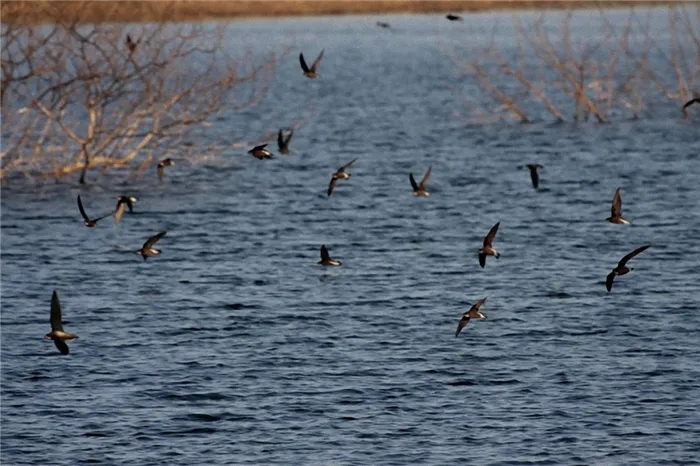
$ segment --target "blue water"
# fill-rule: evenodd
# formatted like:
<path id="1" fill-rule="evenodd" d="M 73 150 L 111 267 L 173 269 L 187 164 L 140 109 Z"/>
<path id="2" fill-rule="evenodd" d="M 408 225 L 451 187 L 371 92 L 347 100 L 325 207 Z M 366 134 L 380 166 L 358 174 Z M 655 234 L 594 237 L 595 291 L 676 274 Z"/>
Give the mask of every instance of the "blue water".
<path id="1" fill-rule="evenodd" d="M 231 46 L 293 44 L 261 106 L 231 115 L 217 131 L 231 131 L 233 140 L 254 141 L 261 131 L 291 124 L 315 104 L 311 118 L 291 139 L 292 155 L 259 162 L 234 145 L 210 164 L 170 166 L 161 185 L 152 170 L 136 177 L 91 174 L 83 187 L 72 177 L 59 182 L 33 183 L 14 178 L 4 181 L 2 195 L 2 465 L 68 465 L 97 464 L 160 465 L 255 464 L 312 465 L 700 464 L 700 242 L 700 113 L 683 120 L 675 102 L 660 104 L 636 121 L 622 112 L 610 123 L 554 123 L 542 111 L 529 126 L 509 121 L 475 124 L 454 116 L 467 110 L 453 87 L 462 79 L 444 52 L 475 53 L 497 24 L 504 51 L 516 53 L 508 14 L 474 16 L 462 24 L 445 23 L 441 15 L 268 20 L 236 23 Z M 94 229 L 83 228 L 74 198 L 80 193 L 90 215 L 109 213 L 118 194 L 136 195 L 140 200 L 117 228 L 107 218 Z M 65 329 L 78 335 L 67 358 L 41 337 L 49 331 L 50 296 L 55 288 L 62 302 Z M 644 243 L 652 246 L 632 261 L 633 273 L 617 279 L 611 294 L 604 289 L 605 276 L 623 255 Z M 501 222 L 494 244 L 502 256 L 479 268 L 476 252 L 491 225 Z M 453 335 L 460 317 L 475 300 L 487 296 L 484 320 L 470 322 L 458 338 Z M 323 46 L 327 51 L 316 81 L 302 77 L 296 55 L 302 50 L 310 62 Z M 163 229 L 169 232 L 158 244 L 163 254 L 144 263 L 135 252 L 149 236 Z M 610 202 L 617 186 L 622 186 L 623 214 L 632 225 L 609 225 Z M 332 172 L 357 156 L 350 181 L 341 180 L 330 199 L 325 194 Z M 408 172 L 419 178 L 432 165 L 428 199 L 411 196 Z M 524 163 L 542 163 L 540 190 L 533 190 Z M 343 267 L 316 267 L 321 243 Z M 579 37 L 597 23 L 593 13 L 577 15 Z M 374 21 L 387 19 L 396 30 L 376 29 Z M 468 97 L 478 92 L 465 84 Z"/>

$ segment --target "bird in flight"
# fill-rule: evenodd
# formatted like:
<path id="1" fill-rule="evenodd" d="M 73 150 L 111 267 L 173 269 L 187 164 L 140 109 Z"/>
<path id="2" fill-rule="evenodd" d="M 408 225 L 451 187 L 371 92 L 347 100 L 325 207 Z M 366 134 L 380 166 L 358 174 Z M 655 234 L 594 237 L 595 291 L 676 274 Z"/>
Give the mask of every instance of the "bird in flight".
<path id="1" fill-rule="evenodd" d="M 499 228 L 500 222 L 497 222 L 491 229 L 484 239 L 482 248 L 478 250 L 479 262 L 482 268 L 485 267 L 486 261 L 486 256 L 489 255 L 494 256 L 498 259 L 500 255 L 492 246 L 493 240 Z"/>
<path id="2" fill-rule="evenodd" d="M 136 252 L 142 256 L 144 261 L 150 256 L 160 255 L 161 251 L 152 247 L 162 238 L 162 237 L 166 235 L 166 231 L 162 231 L 151 237 L 144 243 L 142 248 L 136 251 Z"/>
<path id="3" fill-rule="evenodd" d="M 357 159 L 357 157 L 340 168 L 335 172 L 332 175 L 328 189 L 327 194 L 329 196 L 331 195 L 336 185 L 338 179 L 343 179 L 348 180 L 351 176 L 351 174 L 346 172 L 347 169 L 350 168 Z"/>
<path id="4" fill-rule="evenodd" d="M 285 154 L 289 152 L 289 144 L 292 137 L 294 133 L 293 129 L 289 130 L 285 136 L 284 132 L 281 128 L 278 133 L 278 137 L 277 142 L 278 144 L 278 148 L 281 153 Z"/>
<path id="5" fill-rule="evenodd" d="M 458 326 L 455 334 L 456 338 L 462 330 L 468 323 L 470 319 L 482 319 L 488 317 L 479 311 L 479 309 L 485 302 L 487 298 L 483 298 L 474 303 L 468 311 L 464 313 L 458 324 Z"/>
<path id="6" fill-rule="evenodd" d="M 159 179 L 160 183 L 161 182 L 163 181 L 164 169 L 165 167 L 174 166 L 175 162 L 171 159 L 167 158 L 160 161 L 157 166 L 157 175 Z"/>
<path id="7" fill-rule="evenodd" d="M 447 16 L 446 14 L 446 18 L 451 21 L 463 21 L 463 19 L 461 16 L 452 14 L 448 14 Z"/>
<path id="8" fill-rule="evenodd" d="M 616 224 L 627 224 L 631 223 L 622 217 L 622 204 L 621 200 L 620 191 L 621 187 L 618 187 L 615 192 L 614 197 L 612 203 L 611 212 L 611 216 L 605 219 L 609 222 Z"/>
<path id="9" fill-rule="evenodd" d="M 62 319 L 60 303 L 56 291 L 54 290 L 52 295 L 50 316 L 51 332 L 46 334 L 44 337 L 45 340 L 53 340 L 55 345 L 63 355 L 69 355 L 69 348 L 66 343 L 66 340 L 70 340 L 77 339 L 77 336 L 64 331 L 62 324 Z"/>
<path id="10" fill-rule="evenodd" d="M 272 158 L 273 154 L 268 150 L 264 148 L 269 144 L 262 144 L 255 147 L 247 152 L 252 155 L 252 156 L 260 160 L 267 158 Z"/>
<path id="11" fill-rule="evenodd" d="M 525 167 L 529 169 L 531 178 L 532 184 L 535 189 L 538 189 L 539 181 L 539 175 L 537 171 L 538 168 L 543 168 L 543 166 L 539 164 L 526 164 Z"/>
<path id="12" fill-rule="evenodd" d="M 105 215 L 94 219 L 90 219 L 86 213 L 83 206 L 80 195 L 77 195 L 77 200 L 79 210 L 84 220 L 84 226 L 91 228 L 96 226 L 98 221 L 110 215 L 109 213 Z"/>
<path id="13" fill-rule="evenodd" d="M 413 191 L 414 196 L 425 197 L 429 196 L 429 192 L 426 189 L 427 182 L 430 176 L 431 172 L 431 166 L 429 166 L 420 183 L 421 184 L 417 184 L 412 174 L 413 173 L 409 173 L 409 177 L 411 185 L 412 185 Z"/>
<path id="14" fill-rule="evenodd" d="M 118 201 L 114 213 L 114 220 L 115 224 L 118 224 L 124 213 L 127 206 L 129 208 L 129 212 L 133 213 L 133 204 L 137 202 L 137 198 L 133 196 L 122 196 L 124 195 L 116 197 Z"/>
<path id="15" fill-rule="evenodd" d="M 341 266 L 342 264 L 341 262 L 330 258 L 329 252 L 325 245 L 322 245 L 320 250 L 321 256 L 321 261 L 318 262 L 319 265 L 326 266 Z"/>
<path id="16" fill-rule="evenodd" d="M 134 42 L 129 34 L 127 34 L 125 41 L 125 43 L 127 47 L 131 53 L 135 52 L 140 42 L 140 38 L 138 41 Z"/>
<path id="17" fill-rule="evenodd" d="M 628 261 L 648 248 L 651 245 L 646 245 L 636 249 L 623 257 L 618 263 L 616 267 L 607 275 L 606 280 L 606 287 L 609 293 L 612 287 L 615 276 L 624 275 L 628 273 L 633 270 L 633 268 L 629 268 L 625 265 Z"/>
<path id="18" fill-rule="evenodd" d="M 316 73 L 316 70 L 322 59 L 324 54 L 324 50 L 323 48 L 319 55 L 313 63 L 309 69 L 304 58 L 303 53 L 300 53 L 299 58 L 300 64 L 303 71 L 304 76 L 311 78 L 317 78 L 321 76 Z"/>
<path id="19" fill-rule="evenodd" d="M 690 106 L 695 103 L 696 103 L 700 104 L 700 98 L 694 98 L 684 104 L 682 108 L 683 108 L 684 111 Z"/>

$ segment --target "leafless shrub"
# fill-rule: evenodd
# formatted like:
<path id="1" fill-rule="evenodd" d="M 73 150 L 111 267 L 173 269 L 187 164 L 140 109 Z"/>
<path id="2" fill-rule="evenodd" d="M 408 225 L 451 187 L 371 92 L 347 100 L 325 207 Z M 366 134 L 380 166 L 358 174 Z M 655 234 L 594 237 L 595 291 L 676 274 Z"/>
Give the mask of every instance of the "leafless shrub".
<path id="1" fill-rule="evenodd" d="M 513 27 L 517 43 L 516 56 L 508 58 L 494 39 L 470 61 L 465 61 L 448 52 L 448 56 L 462 71 L 465 86 L 472 86 L 483 91 L 478 97 L 482 103 L 479 110 L 475 112 L 480 120 L 485 120 L 484 101 L 491 100 L 499 104 L 497 111 L 506 110 L 512 117 L 524 122 L 532 121 L 536 103 L 560 122 L 568 117 L 575 122 L 592 118 L 601 123 L 618 114 L 631 112 L 636 119 L 656 101 L 677 103 L 679 110 L 683 102 L 691 98 L 700 76 L 700 37 L 697 32 L 700 19 L 700 6 L 695 6 L 695 21 L 686 5 L 668 7 L 668 29 L 664 31 L 665 37 L 658 37 L 649 15 L 643 20 L 635 10 L 631 9 L 624 24 L 613 25 L 603 10 L 599 10 L 601 32 L 588 34 L 576 41 L 571 30 L 573 12 L 567 12 L 557 29 L 546 24 L 547 15 L 543 14 L 529 24 L 524 24 L 518 16 L 514 16 Z M 471 98 L 470 107 L 477 107 Z"/>
<path id="2" fill-rule="evenodd" d="M 258 103 L 270 85 L 276 63 L 286 50 L 258 58 L 248 51 L 234 57 L 225 46 L 226 26 L 207 24 L 157 24 L 133 26 L 106 23 L 91 25 L 59 22 L 45 26 L 2 25 L 2 81 L 0 98 L 2 102 L 2 179 L 10 172 L 20 172 L 29 177 L 61 177 L 79 172 L 83 184 L 89 171 L 96 170 L 102 173 L 111 168 L 143 170 L 165 155 L 180 152 L 205 128 L 226 112 L 239 111 Z M 190 161 L 197 157 L 207 158 L 235 142 L 236 134 L 227 132 L 227 137 L 213 141 L 207 137 L 208 147 L 189 154 Z M 131 43 L 126 43 L 127 31 Z"/>

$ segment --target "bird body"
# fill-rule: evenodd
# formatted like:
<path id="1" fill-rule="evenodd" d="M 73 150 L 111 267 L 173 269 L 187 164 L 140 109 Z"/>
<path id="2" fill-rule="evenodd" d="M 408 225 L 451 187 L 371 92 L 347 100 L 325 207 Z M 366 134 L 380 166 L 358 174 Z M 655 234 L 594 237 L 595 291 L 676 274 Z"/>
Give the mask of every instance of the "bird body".
<path id="1" fill-rule="evenodd" d="M 451 21 L 463 21 L 463 19 L 461 16 L 452 14 L 448 14 L 447 16 L 446 14 L 446 18 Z"/>
<path id="2" fill-rule="evenodd" d="M 457 337 L 462 330 L 468 323 L 470 319 L 482 319 L 488 317 L 479 311 L 479 309 L 485 302 L 487 298 L 484 298 L 477 301 L 468 311 L 464 313 L 458 324 L 457 331 L 456 329 L 455 337 Z"/>
<path id="3" fill-rule="evenodd" d="M 252 156 L 260 160 L 267 158 L 272 158 L 273 154 L 265 147 L 269 144 L 262 144 L 255 147 L 247 152 L 252 155 Z"/>
<path id="4" fill-rule="evenodd" d="M 309 68 L 306 63 L 303 54 L 304 53 L 300 53 L 299 58 L 300 64 L 303 71 L 304 76 L 311 78 L 317 78 L 321 76 L 316 72 L 316 70 L 322 59 L 324 54 L 324 49 L 322 49 L 319 55 L 316 59 Z"/>
<path id="5" fill-rule="evenodd" d="M 322 245 L 320 252 L 321 254 L 321 261 L 318 262 L 319 265 L 326 266 L 341 266 L 342 264 L 341 262 L 330 258 L 330 256 L 328 250 L 325 246 L 326 245 Z"/>
<path id="6" fill-rule="evenodd" d="M 620 192 L 621 187 L 618 187 L 615 192 L 614 197 L 612 203 L 611 212 L 611 216 L 605 219 L 609 222 L 616 224 L 627 224 L 631 223 L 622 217 L 622 206 Z"/>
<path id="7" fill-rule="evenodd" d="M 62 319 L 60 303 L 55 289 L 52 294 L 50 320 L 51 328 L 51 332 L 47 333 L 44 337 L 45 340 L 53 340 L 55 345 L 60 352 L 65 355 L 69 355 L 69 349 L 65 341 L 70 340 L 77 339 L 77 336 L 64 331 L 62 324 Z"/>
<path id="8" fill-rule="evenodd" d="M 155 256 L 161 254 L 161 250 L 156 249 L 153 247 L 162 237 L 166 235 L 166 231 L 162 231 L 149 238 L 144 244 L 142 248 L 136 251 L 136 253 L 142 255 L 144 262 L 150 256 Z"/>
<path id="9" fill-rule="evenodd" d="M 161 182 L 163 181 L 164 169 L 165 167 L 174 166 L 175 162 L 171 159 L 167 158 L 160 161 L 157 166 L 157 175 L 159 179 L 160 183 Z"/>
<path id="10" fill-rule="evenodd" d="M 77 197 L 77 201 L 80 213 L 84 220 L 84 225 L 87 227 L 92 228 L 96 226 L 98 221 L 110 215 L 108 214 L 94 219 L 90 219 L 86 213 L 82 204 L 81 197 L 79 194 Z"/>
<path id="11" fill-rule="evenodd" d="M 289 143 L 294 133 L 293 129 L 288 132 L 286 137 L 282 129 L 280 129 L 278 133 L 278 148 L 281 154 L 287 154 L 289 151 Z"/>
<path id="12" fill-rule="evenodd" d="M 482 268 L 486 266 L 486 255 L 495 256 L 497 260 L 501 255 L 492 247 L 493 240 L 499 228 L 500 222 L 497 222 L 491 229 L 484 239 L 483 243 L 483 247 L 478 250 L 479 262 Z"/>
<path id="13" fill-rule="evenodd" d="M 627 267 L 626 263 L 631 259 L 648 248 L 651 245 L 645 245 L 634 250 L 626 255 L 619 261 L 617 266 L 607 275 L 606 280 L 606 287 L 608 292 L 610 292 L 612 287 L 615 276 L 619 276 L 624 275 L 632 271 L 634 268 Z"/>
<path id="14" fill-rule="evenodd" d="M 357 157 L 340 168 L 335 172 L 332 175 L 327 192 L 327 196 L 331 195 L 335 187 L 338 180 L 341 179 L 348 180 L 351 176 L 351 174 L 345 171 L 352 166 L 357 159 Z"/>
<path id="15" fill-rule="evenodd" d="M 426 189 L 427 182 L 430 176 L 432 166 L 429 167 L 421 181 L 420 184 L 417 184 L 412 174 L 413 173 L 409 173 L 409 178 L 411 185 L 413 189 L 413 195 L 419 197 L 427 197 L 431 194 Z"/>
<path id="16" fill-rule="evenodd" d="M 137 203 L 137 198 L 133 196 L 126 196 L 122 195 L 117 197 L 118 201 L 114 213 L 114 220 L 115 224 L 118 224 L 124 213 L 127 206 L 129 208 L 129 212 L 133 213 L 133 204 Z"/>

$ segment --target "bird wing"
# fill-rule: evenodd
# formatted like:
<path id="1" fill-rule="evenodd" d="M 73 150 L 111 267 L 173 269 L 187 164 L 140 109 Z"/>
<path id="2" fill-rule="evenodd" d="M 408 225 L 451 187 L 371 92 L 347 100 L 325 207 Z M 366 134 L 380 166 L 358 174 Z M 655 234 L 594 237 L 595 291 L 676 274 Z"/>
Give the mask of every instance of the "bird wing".
<path id="1" fill-rule="evenodd" d="M 410 180 L 412 187 L 414 191 L 418 191 L 419 187 L 416 182 L 412 174 L 413 173 L 409 173 Z"/>
<path id="2" fill-rule="evenodd" d="M 329 261 L 330 259 L 329 253 L 325 245 L 322 245 L 320 252 L 322 261 Z"/>
<path id="3" fill-rule="evenodd" d="M 333 176 L 331 180 L 328 188 L 327 195 L 330 196 L 337 182 L 337 180 L 336 176 Z"/>
<path id="4" fill-rule="evenodd" d="M 455 335 L 457 337 L 461 331 L 468 323 L 470 319 L 470 318 L 467 313 L 465 313 L 460 320 L 458 324 L 458 326 Z"/>
<path id="5" fill-rule="evenodd" d="M 311 67 L 311 71 L 315 72 L 315 71 L 317 67 L 320 63 L 323 57 L 324 53 L 324 49 L 323 48 L 319 55 L 313 63 Z"/>
<path id="6" fill-rule="evenodd" d="M 342 172 L 351 167 L 358 158 L 355 158 L 346 164 L 337 171 Z"/>
<path id="7" fill-rule="evenodd" d="M 118 224 L 124 213 L 126 207 L 124 202 L 120 200 L 117 204 L 116 208 L 113 215 L 114 215 L 114 220 L 116 224 Z"/>
<path id="8" fill-rule="evenodd" d="M 294 129 L 291 129 L 288 134 L 284 141 L 285 146 L 288 145 L 294 133 Z"/>
<path id="9" fill-rule="evenodd" d="M 532 165 L 527 167 L 531 170 L 530 171 L 531 179 L 533 187 L 536 188 L 538 187 L 539 177 L 537 170 L 537 166 L 536 165 Z"/>
<path id="10" fill-rule="evenodd" d="M 304 59 L 303 54 L 304 53 L 300 53 L 299 58 L 300 64 L 305 74 L 309 72 L 309 69 Z"/>
<path id="11" fill-rule="evenodd" d="M 431 166 L 429 166 L 429 167 L 421 181 L 419 186 L 421 189 L 425 189 L 425 187 L 430 176 L 431 172 Z"/>
<path id="12" fill-rule="evenodd" d="M 278 133 L 277 144 L 278 142 L 278 147 L 281 151 L 283 149 L 285 145 L 286 145 L 284 140 L 283 133 L 282 129 L 280 129 Z"/>
<path id="13" fill-rule="evenodd" d="M 479 262 L 482 268 L 485 267 L 486 259 L 486 255 L 481 253 L 479 253 Z"/>
<path id="14" fill-rule="evenodd" d="M 159 181 L 163 182 L 164 167 L 159 164 L 157 168 L 157 174 Z"/>
<path id="15" fill-rule="evenodd" d="M 694 98 L 683 105 L 683 110 L 687 109 L 687 107 L 688 107 L 694 103 L 700 103 L 700 98 Z"/>
<path id="16" fill-rule="evenodd" d="M 77 201 L 80 212 L 82 216 L 86 222 L 90 222 L 90 220 L 84 209 L 84 208 L 82 204 L 80 195 L 77 196 Z"/>
<path id="17" fill-rule="evenodd" d="M 58 349 L 63 355 L 68 355 L 69 353 L 69 348 L 67 344 L 62 340 L 58 339 L 55 339 L 54 342 L 55 345 Z"/>
<path id="18" fill-rule="evenodd" d="M 498 230 L 500 223 L 499 221 L 498 223 L 493 226 L 487 235 L 484 239 L 483 247 L 489 246 L 492 246 L 492 242 Z"/>
<path id="19" fill-rule="evenodd" d="M 473 311 L 478 311 L 480 307 L 484 304 L 487 298 L 482 298 L 474 303 L 474 305 L 470 308 L 470 312 Z"/>
<path id="20" fill-rule="evenodd" d="M 608 292 L 610 292 L 612 287 L 615 274 L 616 273 L 612 272 L 608 274 L 606 278 L 606 287 Z"/>
<path id="21" fill-rule="evenodd" d="M 113 214 L 107 214 L 102 216 L 101 216 L 94 219 L 92 221 L 96 223 L 101 220 Z"/>
<path id="22" fill-rule="evenodd" d="M 267 143 L 265 144 L 259 145 L 254 147 L 251 151 L 256 151 L 266 149 L 264 148 L 268 145 Z"/>
<path id="23" fill-rule="evenodd" d="M 646 245 L 636 249 L 623 257 L 618 263 L 618 267 L 622 267 L 623 266 L 631 259 L 635 256 L 647 249 L 650 245 Z"/>
<path id="24" fill-rule="evenodd" d="M 149 249 L 159 241 L 162 237 L 166 235 L 166 231 L 162 231 L 151 237 L 144 243 L 143 248 L 144 249 Z"/>
<path id="25" fill-rule="evenodd" d="M 52 295 L 51 304 L 51 309 L 50 320 L 52 331 L 63 331 L 62 322 L 61 309 L 59 300 L 56 291 L 54 290 Z"/>
<path id="26" fill-rule="evenodd" d="M 621 216 L 621 203 L 620 188 L 619 186 L 616 190 L 612 203 L 611 212 L 611 216 L 613 217 L 617 217 Z"/>

